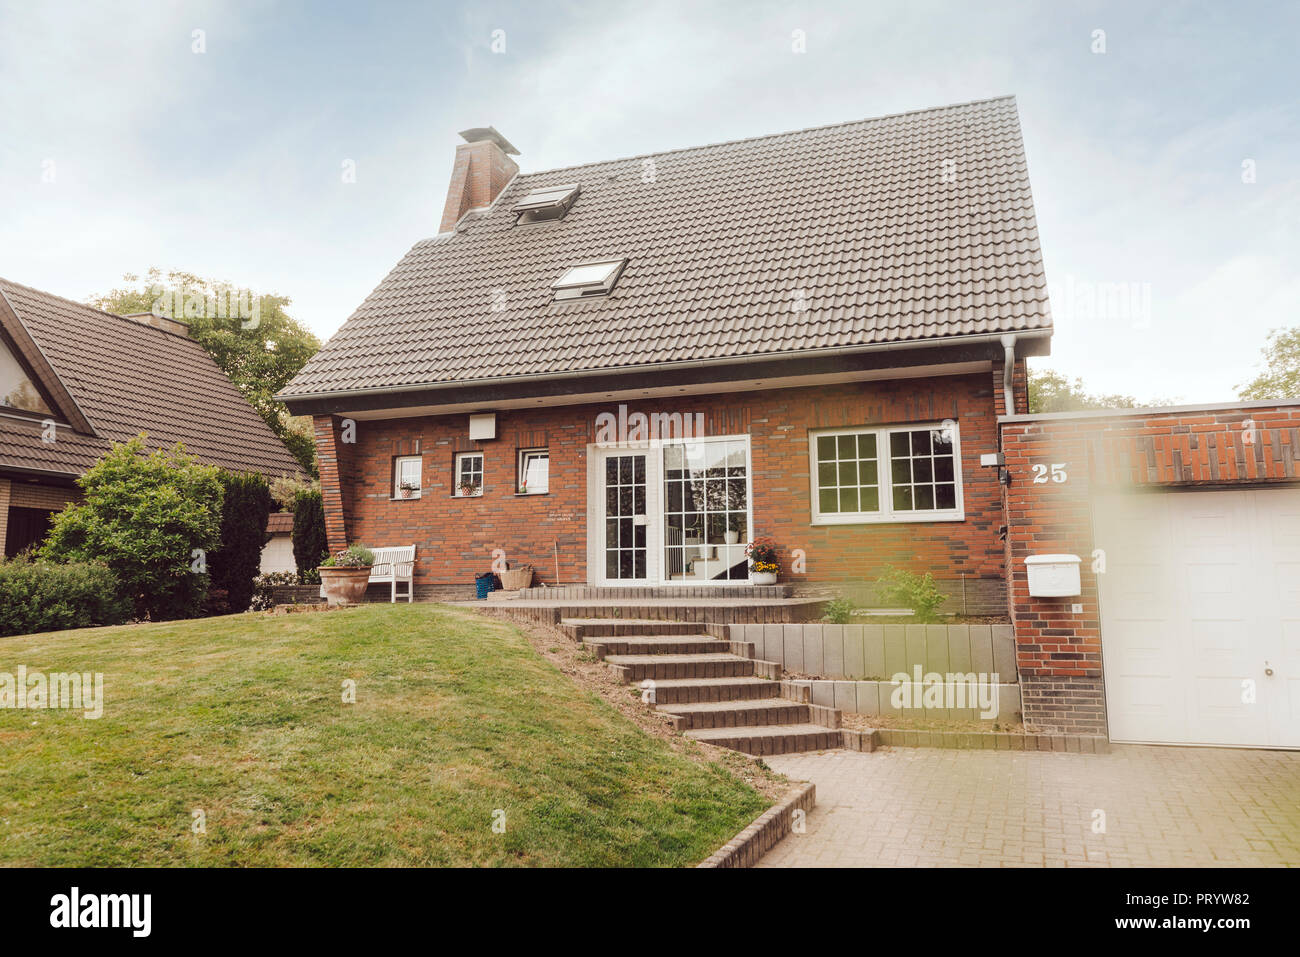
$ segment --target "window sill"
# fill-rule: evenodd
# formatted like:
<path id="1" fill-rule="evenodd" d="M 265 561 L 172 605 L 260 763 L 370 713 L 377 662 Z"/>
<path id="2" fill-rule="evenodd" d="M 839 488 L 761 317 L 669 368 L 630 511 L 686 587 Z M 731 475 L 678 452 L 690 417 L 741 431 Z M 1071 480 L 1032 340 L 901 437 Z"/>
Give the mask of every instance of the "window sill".
<path id="1" fill-rule="evenodd" d="M 390 497 L 390 501 L 398 502 L 405 501 L 418 501 L 422 497 L 419 495 L 413 495 L 408 497 L 394 496 Z"/>
<path id="2" fill-rule="evenodd" d="M 814 516 L 809 524 L 816 526 L 894 524 L 908 524 L 946 522 L 960 522 L 965 521 L 964 511 L 927 514 L 922 513 L 912 514 L 896 514 L 876 516 L 858 514 L 845 516 Z"/>
<path id="3" fill-rule="evenodd" d="M 518 492 L 514 493 L 514 497 L 524 498 L 531 497 L 541 497 L 549 495 L 549 490 L 542 492 Z"/>

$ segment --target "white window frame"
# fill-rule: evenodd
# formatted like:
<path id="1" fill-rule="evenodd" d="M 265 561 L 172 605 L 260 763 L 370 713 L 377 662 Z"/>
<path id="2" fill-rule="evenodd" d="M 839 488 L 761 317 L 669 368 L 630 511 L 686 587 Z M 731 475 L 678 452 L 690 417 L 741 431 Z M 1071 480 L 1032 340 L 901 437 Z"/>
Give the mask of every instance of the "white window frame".
<path id="1" fill-rule="evenodd" d="M 423 463 L 421 455 L 413 455 L 409 456 L 397 456 L 394 461 L 392 496 L 393 500 L 413 500 L 421 498 L 423 487 Z M 400 488 L 403 478 L 403 465 L 415 462 L 416 480 L 416 490 L 407 498 L 403 498 Z"/>
<path id="2" fill-rule="evenodd" d="M 454 497 L 477 497 L 482 495 L 484 487 L 485 475 L 485 456 L 483 451 L 469 451 L 457 453 L 454 458 L 453 493 Z M 479 491 L 476 495 L 463 493 L 460 489 L 463 474 L 462 463 L 466 458 L 476 457 L 480 460 L 478 469 L 470 469 L 470 475 L 477 474 L 479 478 Z"/>
<path id="3" fill-rule="evenodd" d="M 874 427 L 853 427 L 813 430 L 808 433 L 811 521 L 812 525 L 833 525 L 965 521 L 960 432 L 959 424 L 951 421 L 954 468 L 955 508 L 942 510 L 894 510 L 893 505 L 892 459 L 890 449 L 890 436 L 894 433 L 944 429 L 944 422 L 923 422 Z M 880 510 L 875 512 L 837 513 L 823 514 L 820 510 L 820 490 L 818 474 L 817 441 L 820 437 L 873 434 L 876 438 L 878 481 Z"/>
<path id="4" fill-rule="evenodd" d="M 539 495 L 549 493 L 549 448 L 544 448 L 519 449 L 517 461 L 516 494 Z M 547 477 L 545 487 L 539 489 L 529 488 L 524 491 L 520 491 L 520 487 L 524 484 L 527 474 L 528 463 L 530 458 L 541 457 L 546 460 L 546 469 Z"/>

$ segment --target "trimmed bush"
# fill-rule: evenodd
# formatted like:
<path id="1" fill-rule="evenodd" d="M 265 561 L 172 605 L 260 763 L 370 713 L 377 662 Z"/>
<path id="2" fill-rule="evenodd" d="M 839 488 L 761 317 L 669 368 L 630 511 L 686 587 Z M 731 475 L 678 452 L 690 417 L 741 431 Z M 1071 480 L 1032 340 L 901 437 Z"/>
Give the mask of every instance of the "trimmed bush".
<path id="1" fill-rule="evenodd" d="M 101 625 L 121 624 L 129 619 L 132 605 L 119 594 L 119 581 L 111 570 L 102 565 L 87 563 L 60 564 L 23 558 L 9 560 L 0 559 L 0 636 L 16 635 Z"/>
<path id="2" fill-rule="evenodd" d="M 303 489 L 294 497 L 294 518 L 292 535 L 293 551 L 300 578 L 304 584 L 319 583 L 318 567 L 329 554 L 322 497 L 319 489 Z"/>
<path id="3" fill-rule="evenodd" d="M 212 591 L 224 590 L 227 610 L 237 613 L 246 611 L 252 601 L 255 577 L 259 575 L 262 549 L 271 537 L 265 530 L 273 502 L 268 482 L 263 476 L 253 473 L 238 473 L 223 471 L 219 476 L 224 490 L 219 549 L 209 556 L 208 567 Z"/>
<path id="4" fill-rule="evenodd" d="M 85 501 L 69 506 L 55 516 L 40 558 L 58 562 L 90 562 L 109 566 L 121 582 L 121 594 L 131 602 L 135 617 L 158 621 L 197 616 L 208 591 L 207 556 L 218 548 L 223 491 L 218 468 L 202 465 L 179 444 L 172 450 L 146 453 L 143 434 L 116 446 L 79 479 Z"/>

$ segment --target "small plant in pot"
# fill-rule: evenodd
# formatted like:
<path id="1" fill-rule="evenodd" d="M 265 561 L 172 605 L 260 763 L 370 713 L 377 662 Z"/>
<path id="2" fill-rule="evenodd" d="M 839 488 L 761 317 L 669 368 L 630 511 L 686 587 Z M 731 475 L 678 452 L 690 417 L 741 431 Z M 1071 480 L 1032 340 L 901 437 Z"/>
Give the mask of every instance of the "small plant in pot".
<path id="1" fill-rule="evenodd" d="M 468 481 L 462 481 L 458 486 L 458 492 L 461 497 L 467 497 L 480 496 L 482 493 L 482 486 L 473 483 Z"/>
<path id="2" fill-rule="evenodd" d="M 359 603 L 364 597 L 374 559 L 374 553 L 363 545 L 354 544 L 327 557 L 319 567 L 323 592 L 330 605 L 350 605 Z"/>
<path id="3" fill-rule="evenodd" d="M 734 516 L 730 520 L 724 535 L 724 540 L 726 544 L 731 545 L 737 544 L 741 533 L 744 529 L 745 524 L 745 520 L 743 516 Z"/>
<path id="4" fill-rule="evenodd" d="M 419 486 L 407 481 L 402 481 L 399 486 L 399 493 L 401 498 L 408 499 L 420 490 Z"/>
<path id="5" fill-rule="evenodd" d="M 776 543 L 771 538 L 757 538 L 746 546 L 746 555 L 750 562 L 750 581 L 756 585 L 771 585 L 776 584 L 780 569 Z"/>

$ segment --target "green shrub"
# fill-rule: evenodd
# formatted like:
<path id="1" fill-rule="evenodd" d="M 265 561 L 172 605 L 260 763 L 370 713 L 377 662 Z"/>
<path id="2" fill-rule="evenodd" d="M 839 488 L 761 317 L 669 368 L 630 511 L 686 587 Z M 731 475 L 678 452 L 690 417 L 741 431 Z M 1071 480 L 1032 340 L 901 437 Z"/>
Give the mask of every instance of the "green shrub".
<path id="1" fill-rule="evenodd" d="M 829 623 L 838 624 L 845 624 L 850 622 L 853 608 L 852 602 L 842 598 L 836 598 L 827 602 L 825 606 L 823 620 Z"/>
<path id="2" fill-rule="evenodd" d="M 146 453 L 143 434 L 128 442 L 117 445 L 78 480 L 85 499 L 58 512 L 40 556 L 47 561 L 99 563 L 111 567 L 121 584 L 121 594 L 131 602 L 135 617 L 165 620 L 197 616 L 208 591 L 207 556 L 218 547 L 223 492 L 217 468 L 200 464 L 178 444 L 173 450 Z"/>
<path id="3" fill-rule="evenodd" d="M 238 613 L 247 610 L 252 600 L 255 577 L 259 574 L 263 547 L 271 538 L 265 531 L 272 504 L 272 497 L 267 480 L 259 474 L 222 471 L 219 476 L 224 489 L 219 548 L 207 558 L 212 590 L 224 590 L 228 611 Z"/>
<path id="4" fill-rule="evenodd" d="M 104 565 L 86 563 L 60 564 L 26 558 L 6 560 L 0 558 L 0 636 L 32 633 L 101 625 L 121 624 L 129 619 L 132 605 L 120 594 L 118 578 Z"/>
<path id="5" fill-rule="evenodd" d="M 939 620 L 937 609 L 949 597 L 939 590 L 933 579 L 932 574 L 927 572 L 923 576 L 887 565 L 876 584 L 877 597 L 883 603 L 890 605 L 902 605 L 912 610 L 918 622 L 935 622 Z"/>
<path id="6" fill-rule="evenodd" d="M 274 590 L 278 587 L 297 585 L 299 578 L 294 572 L 271 572 L 257 576 L 253 582 L 253 596 L 251 602 L 251 610 L 258 611 L 264 611 L 275 607 Z"/>
<path id="7" fill-rule="evenodd" d="M 292 535 L 293 551 L 300 579 L 304 584 L 319 583 L 318 567 L 329 554 L 321 492 L 317 489 L 302 489 L 294 498 L 294 518 Z"/>

